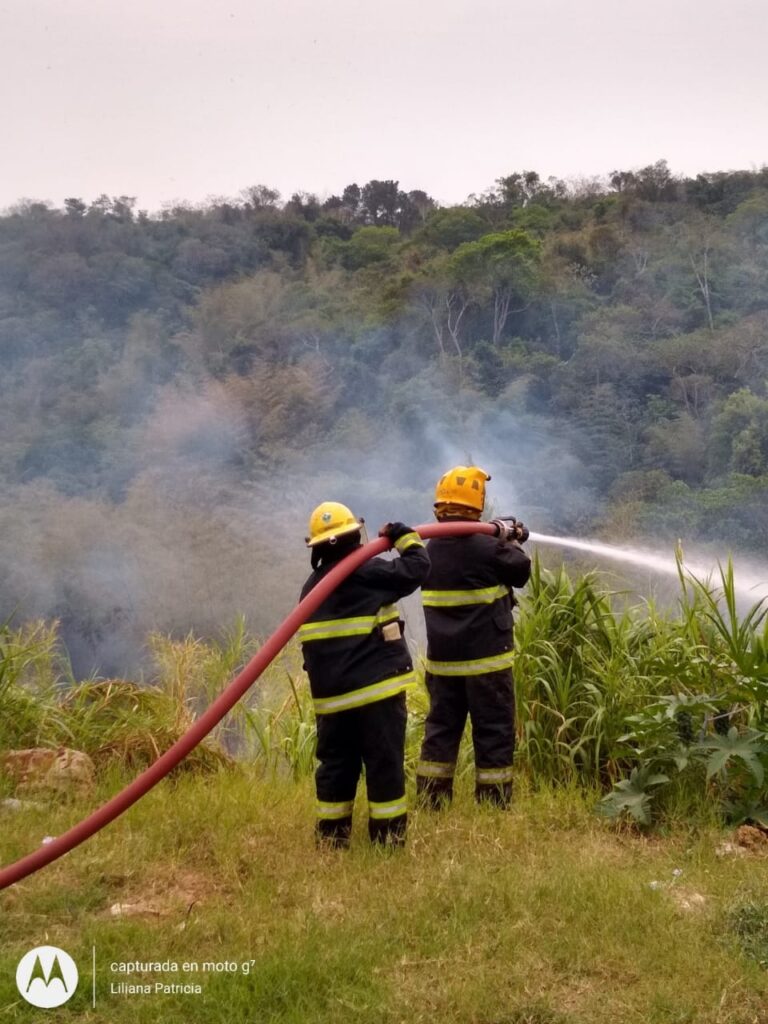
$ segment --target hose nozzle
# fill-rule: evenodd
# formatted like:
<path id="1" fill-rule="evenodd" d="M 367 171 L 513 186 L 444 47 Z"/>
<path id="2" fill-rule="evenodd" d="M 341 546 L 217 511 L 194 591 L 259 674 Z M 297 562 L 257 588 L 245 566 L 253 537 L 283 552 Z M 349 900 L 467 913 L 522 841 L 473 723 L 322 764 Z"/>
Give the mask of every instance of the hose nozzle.
<path id="1" fill-rule="evenodd" d="M 515 541 L 518 543 L 523 543 L 529 539 L 529 531 L 525 524 L 511 516 L 502 516 L 490 521 L 497 529 L 497 534 L 500 539 L 505 542 Z"/>

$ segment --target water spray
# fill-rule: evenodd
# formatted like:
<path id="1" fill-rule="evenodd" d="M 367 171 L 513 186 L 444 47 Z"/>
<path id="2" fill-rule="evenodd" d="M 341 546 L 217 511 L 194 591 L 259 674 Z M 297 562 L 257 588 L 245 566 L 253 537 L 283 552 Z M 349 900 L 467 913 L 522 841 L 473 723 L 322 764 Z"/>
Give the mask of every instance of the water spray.
<path id="1" fill-rule="evenodd" d="M 617 546 L 595 541 L 530 532 L 529 538 L 532 543 L 567 548 L 599 556 L 599 557 L 632 565 L 664 575 L 679 576 L 681 572 L 702 581 L 708 581 L 711 577 L 715 568 L 699 563 L 688 562 L 683 558 L 680 547 L 678 557 L 667 557 L 632 547 Z M 768 577 L 748 570 L 741 568 L 737 569 L 735 587 L 738 594 L 753 601 L 757 601 L 768 597 Z"/>

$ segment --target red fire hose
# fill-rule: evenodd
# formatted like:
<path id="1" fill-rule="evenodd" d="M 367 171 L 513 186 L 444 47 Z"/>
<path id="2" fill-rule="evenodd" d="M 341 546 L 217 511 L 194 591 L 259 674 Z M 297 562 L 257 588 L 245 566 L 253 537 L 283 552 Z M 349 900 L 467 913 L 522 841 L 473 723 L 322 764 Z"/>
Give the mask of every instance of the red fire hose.
<path id="1" fill-rule="evenodd" d="M 181 762 L 221 720 L 261 675 L 306 619 L 345 578 L 368 559 L 388 549 L 391 545 L 388 539 L 374 540 L 354 551 L 330 571 L 312 591 L 300 602 L 242 670 L 182 737 L 125 788 L 86 818 L 55 839 L 0 871 L 0 890 L 17 882 L 64 855 L 102 829 L 134 804 Z M 417 532 L 425 538 L 476 533 L 496 534 L 496 528 L 488 523 L 459 522 L 429 524 L 417 527 Z"/>

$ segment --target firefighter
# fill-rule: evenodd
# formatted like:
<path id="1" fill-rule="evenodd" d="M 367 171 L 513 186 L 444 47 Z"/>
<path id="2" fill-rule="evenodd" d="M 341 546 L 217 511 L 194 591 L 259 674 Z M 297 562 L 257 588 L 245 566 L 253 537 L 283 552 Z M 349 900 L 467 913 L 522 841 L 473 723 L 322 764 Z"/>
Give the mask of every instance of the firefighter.
<path id="1" fill-rule="evenodd" d="M 394 602 L 416 590 L 426 578 L 430 562 L 420 535 L 401 522 L 384 525 L 379 533 L 390 540 L 401 557 L 393 559 L 373 558 L 351 573 L 298 630 L 317 720 L 316 835 L 319 845 L 345 848 L 349 845 L 354 801 L 361 768 L 365 768 L 369 813 L 369 836 L 374 843 L 398 846 L 405 842 L 407 815 L 405 794 L 404 753 L 406 722 L 406 690 L 414 684 L 412 659 L 403 636 L 404 625 Z M 344 504 L 324 501 L 311 514 L 307 544 L 311 549 L 312 573 L 301 590 L 303 599 L 334 565 L 360 545 L 362 524 Z"/>
<path id="2" fill-rule="evenodd" d="M 515 706 L 512 667 L 513 596 L 510 588 L 523 586 L 530 577 L 530 560 L 519 544 L 528 538 L 527 528 L 514 520 L 494 520 L 498 535 L 478 534 L 430 539 L 427 547 L 432 567 L 422 593 L 427 632 L 426 683 L 431 703 L 417 772 L 417 792 L 422 803 L 435 808 L 451 801 L 458 750 L 468 713 L 471 720 L 475 762 L 475 798 L 504 807 L 510 806 L 515 735 Z M 457 466 L 443 475 L 435 488 L 435 517 L 440 521 L 479 521 L 485 502 L 485 484 L 491 477 L 477 466 Z"/>

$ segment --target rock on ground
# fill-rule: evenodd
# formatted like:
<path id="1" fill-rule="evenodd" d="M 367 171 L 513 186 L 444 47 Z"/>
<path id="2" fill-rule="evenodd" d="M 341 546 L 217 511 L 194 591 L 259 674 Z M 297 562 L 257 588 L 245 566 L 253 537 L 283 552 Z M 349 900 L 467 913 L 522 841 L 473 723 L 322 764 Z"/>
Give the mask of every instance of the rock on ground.
<path id="1" fill-rule="evenodd" d="M 83 752 L 63 747 L 56 749 L 38 748 L 10 751 L 0 756 L 0 768 L 15 784 L 16 796 L 37 795 L 78 796 L 91 794 L 95 786 L 95 767 L 90 757 Z"/>

